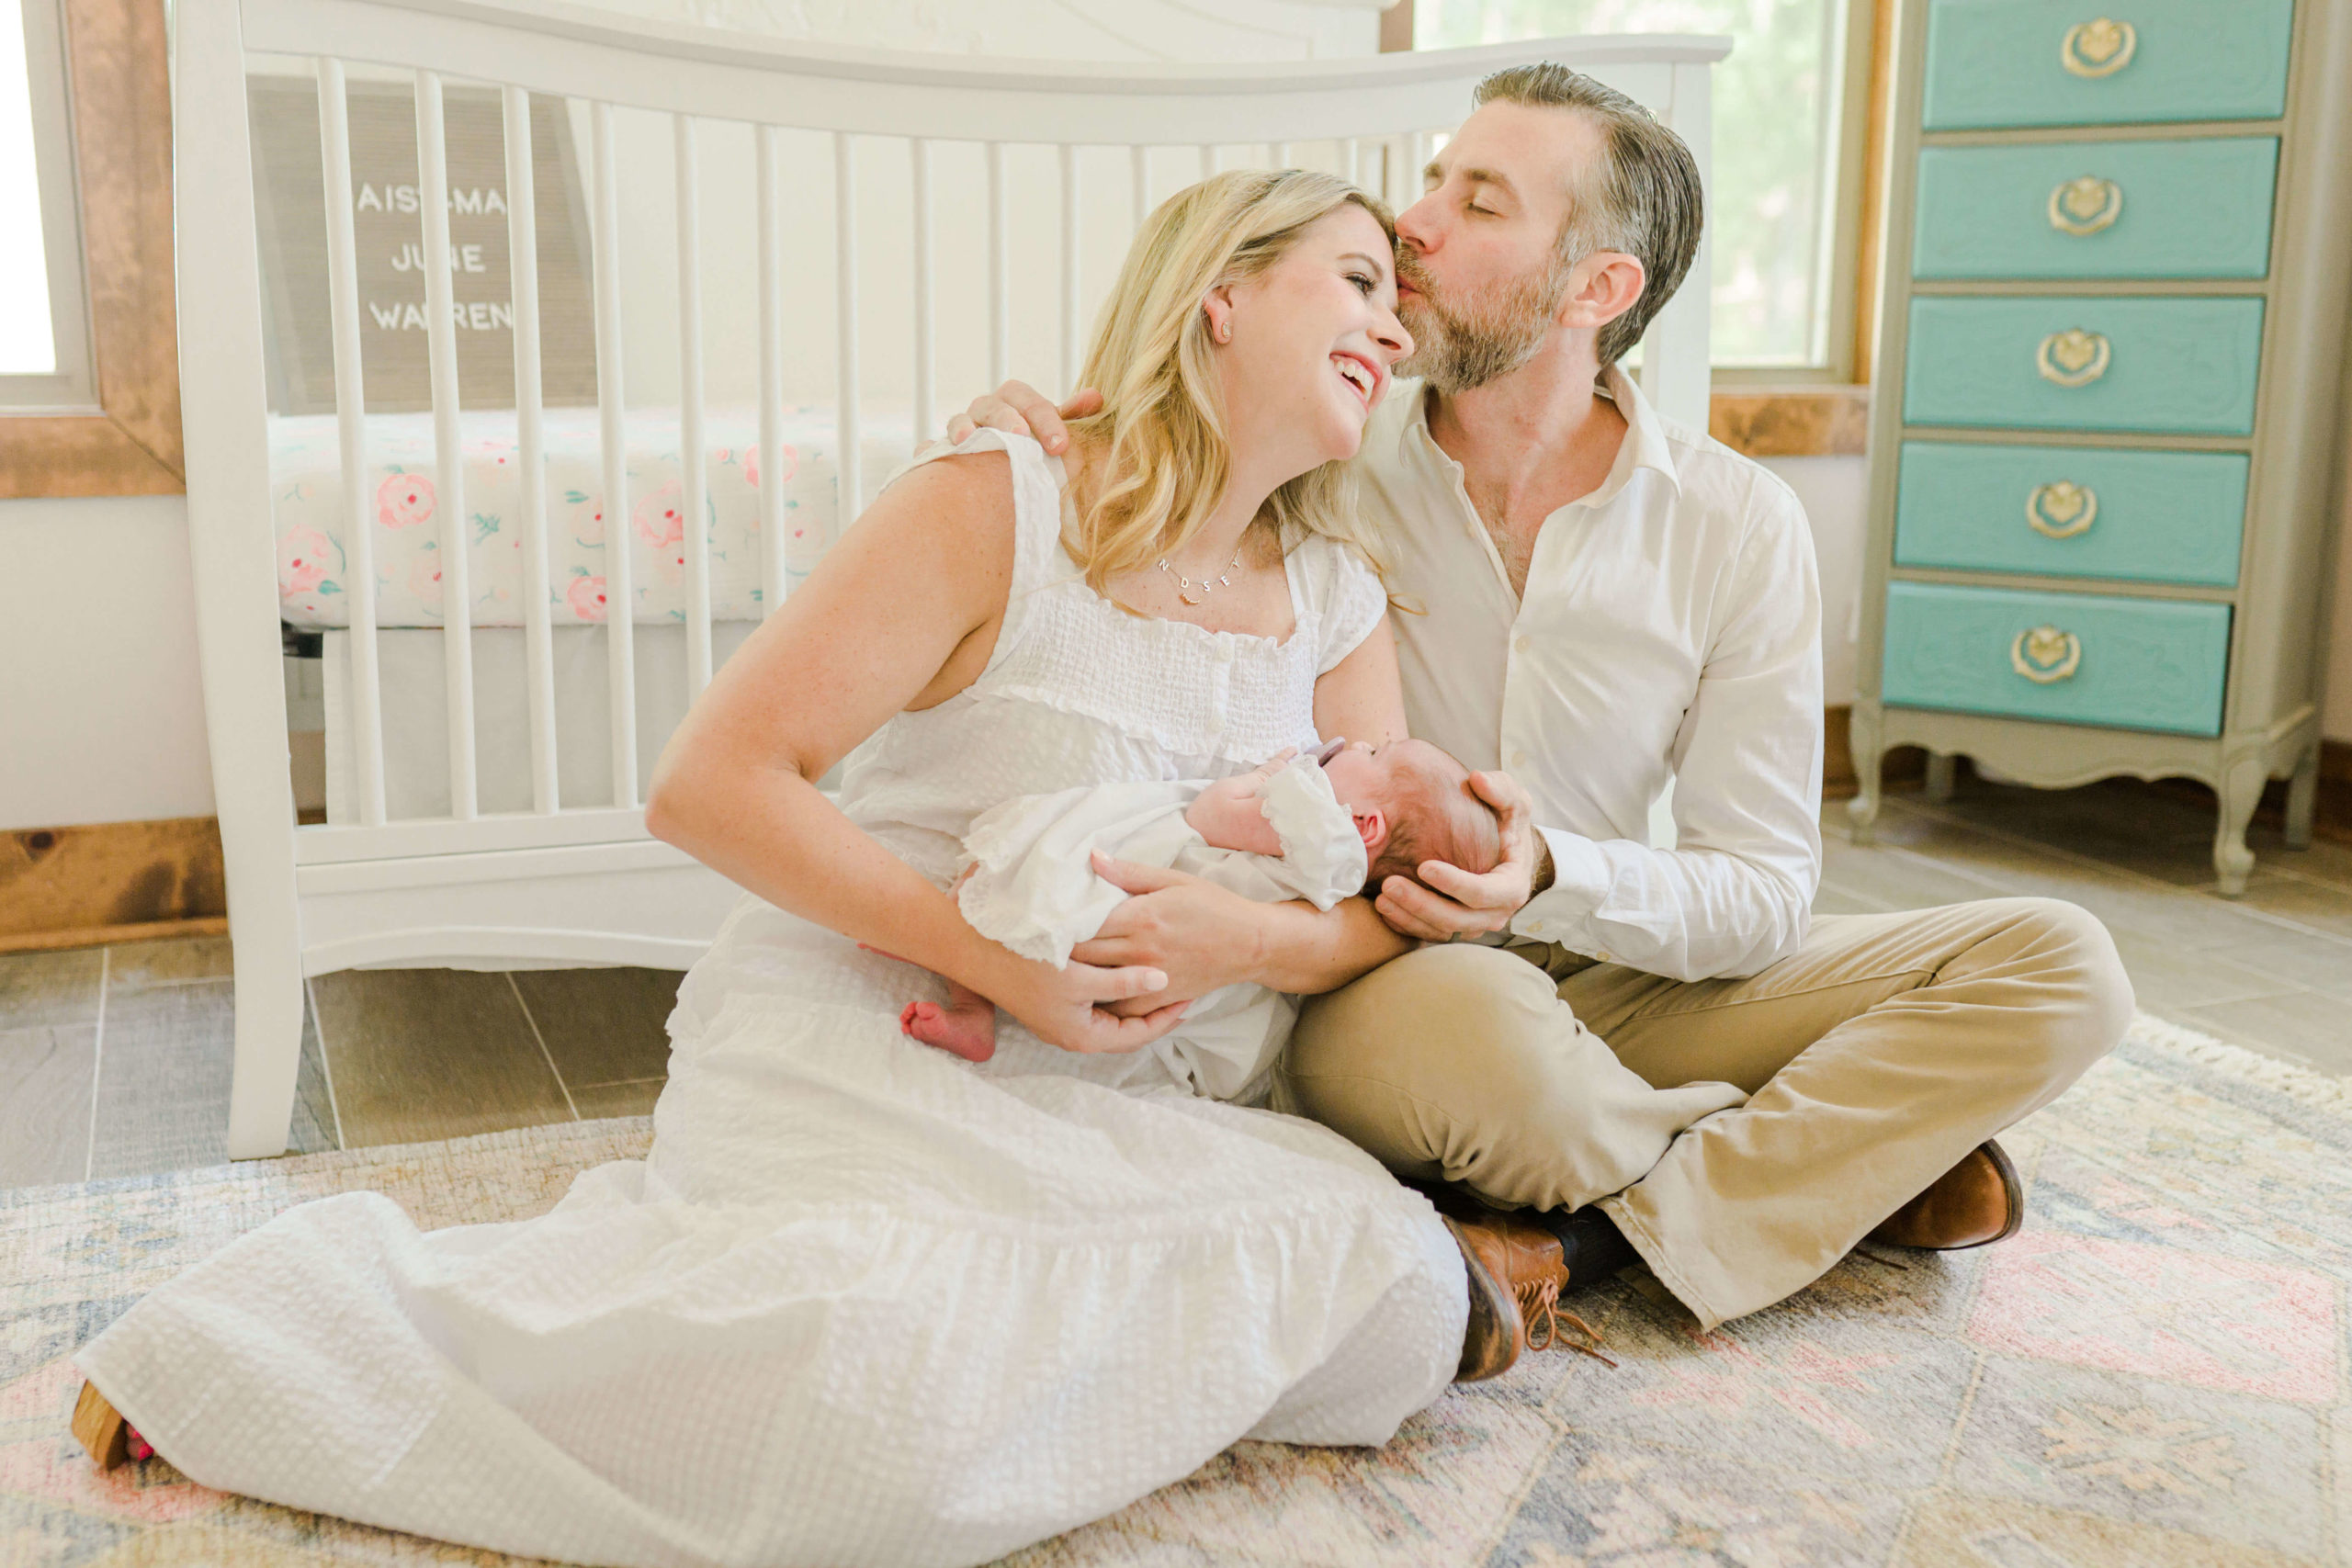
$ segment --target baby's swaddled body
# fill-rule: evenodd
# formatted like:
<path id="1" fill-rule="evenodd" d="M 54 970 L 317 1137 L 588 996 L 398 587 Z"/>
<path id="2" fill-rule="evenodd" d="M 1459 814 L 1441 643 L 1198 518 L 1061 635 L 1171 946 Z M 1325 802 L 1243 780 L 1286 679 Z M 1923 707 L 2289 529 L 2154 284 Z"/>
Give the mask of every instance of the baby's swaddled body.
<path id="1" fill-rule="evenodd" d="M 1091 937 L 1128 894 L 1093 871 L 1091 852 L 1195 875 L 1253 900 L 1271 903 L 1304 899 L 1325 910 L 1363 888 L 1369 858 L 1353 818 L 1314 758 L 1300 758 L 1271 771 L 1258 792 L 1264 817 L 1281 843 L 1279 856 L 1215 846 L 1187 820 L 1187 811 L 1211 783 L 1186 781 L 1107 784 L 1013 798 L 977 818 L 965 840 L 970 868 L 957 893 L 961 911 L 977 931 L 1024 957 L 1063 967 L 1076 944 Z M 1173 1032 L 1149 1046 L 1196 1095 L 1248 1102 L 1258 1099 L 1296 1015 L 1293 998 L 1253 984 L 1234 984 L 1196 998 Z"/>

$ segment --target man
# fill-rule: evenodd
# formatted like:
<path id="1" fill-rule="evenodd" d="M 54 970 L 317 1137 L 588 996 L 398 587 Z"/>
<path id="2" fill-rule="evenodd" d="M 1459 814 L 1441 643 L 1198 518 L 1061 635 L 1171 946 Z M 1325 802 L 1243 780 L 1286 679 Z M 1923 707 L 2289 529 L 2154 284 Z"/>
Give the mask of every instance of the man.
<path id="1" fill-rule="evenodd" d="M 1992 1135 L 2052 1099 L 2119 1040 L 2133 1011 L 2131 989 L 2105 929 L 2071 904 L 2012 898 L 1899 914 L 1814 918 L 1823 744 L 1818 589 L 1806 521 L 1790 490 L 1763 468 L 1658 416 L 1616 365 L 1683 278 L 1702 218 L 1696 166 L 1680 141 L 1625 96 L 1560 66 L 1505 70 L 1480 85 L 1476 111 L 1427 169 L 1427 195 L 1399 217 L 1399 313 L 1419 347 L 1355 460 L 1364 502 L 1397 551 L 1396 628 L 1410 727 L 1483 771 L 1475 785 L 1505 814 L 1510 857 L 1484 877 L 1435 863 L 1379 890 L 1375 908 L 1396 931 L 1430 942 L 1306 1004 L 1274 1102 L 1330 1125 L 1400 1173 L 1538 1213 L 1562 1248 L 1546 1265 L 1579 1284 L 1639 1258 L 1706 1328 L 1768 1305 L 1807 1285 L 1864 1238 L 1948 1248 L 2001 1240 L 2021 1223 L 2022 1190 Z M 1111 868 L 1132 897 L 1078 959 L 1168 968 L 1174 997 L 1245 976 L 1288 989 L 1320 990 L 1386 956 L 1322 927 L 1260 925 L 1170 874 Z M 973 408 L 981 421 L 1065 444 L 1053 406 L 1015 382 Z M 1647 807 L 1671 780 L 1679 845 L 1647 847 Z"/>

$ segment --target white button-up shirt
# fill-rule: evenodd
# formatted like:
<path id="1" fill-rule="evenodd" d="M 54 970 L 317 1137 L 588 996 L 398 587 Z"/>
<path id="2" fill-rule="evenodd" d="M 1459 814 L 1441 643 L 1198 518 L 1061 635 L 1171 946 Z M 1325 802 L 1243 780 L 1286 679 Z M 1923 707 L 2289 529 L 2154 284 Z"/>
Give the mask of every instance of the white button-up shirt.
<path id="1" fill-rule="evenodd" d="M 1612 468 L 1599 490 L 1552 513 L 1541 525 L 1521 599 L 1512 593 L 1501 557 L 1465 494 L 1461 468 L 1430 436 L 1421 384 L 1401 380 L 1369 425 L 1356 468 L 1367 517 L 1388 537 L 1396 598 L 1426 613 L 1393 615 L 1410 732 L 1442 746 L 1474 769 L 1506 769 L 1530 791 L 1555 879 L 1512 919 L 1511 933 L 1681 980 L 1755 974 L 1803 942 L 1819 877 L 1823 728 L 1820 598 L 1810 533 L 1799 501 L 1774 474 L 1705 436 L 1662 419 L 1618 370 L 1604 381 L 1629 427 Z M 1677 847 L 1661 851 L 1647 844 L 1648 810 L 1672 780 Z"/>

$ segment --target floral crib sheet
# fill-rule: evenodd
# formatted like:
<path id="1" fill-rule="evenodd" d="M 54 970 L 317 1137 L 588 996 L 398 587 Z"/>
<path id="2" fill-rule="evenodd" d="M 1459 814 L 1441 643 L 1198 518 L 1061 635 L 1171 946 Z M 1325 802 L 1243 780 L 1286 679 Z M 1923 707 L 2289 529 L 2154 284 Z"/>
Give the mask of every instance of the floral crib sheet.
<path id="1" fill-rule="evenodd" d="M 733 408 L 707 412 L 704 423 L 712 611 L 716 620 L 757 620 L 762 613 L 761 486 L 782 485 L 786 584 L 806 576 L 846 523 L 836 516 L 836 434 L 831 407 L 809 405 L 786 409 L 778 474 L 761 472 L 757 411 Z M 369 415 L 366 476 L 379 626 L 443 626 L 443 512 L 430 413 Z M 339 433 L 334 415 L 273 418 L 269 430 L 281 615 L 298 628 L 347 627 L 353 604 L 342 502 Z M 552 625 L 600 624 L 609 617 L 607 567 L 612 532 L 606 514 L 597 410 L 547 409 L 543 420 Z M 685 535 L 678 412 L 649 411 L 628 418 L 628 506 L 621 535 L 631 553 L 632 619 L 644 624 L 685 619 Z M 521 626 L 522 533 L 516 421 L 512 411 L 468 412 L 461 419 L 471 625 Z M 911 452 L 910 423 L 868 417 L 862 431 L 864 493 L 869 499 Z"/>

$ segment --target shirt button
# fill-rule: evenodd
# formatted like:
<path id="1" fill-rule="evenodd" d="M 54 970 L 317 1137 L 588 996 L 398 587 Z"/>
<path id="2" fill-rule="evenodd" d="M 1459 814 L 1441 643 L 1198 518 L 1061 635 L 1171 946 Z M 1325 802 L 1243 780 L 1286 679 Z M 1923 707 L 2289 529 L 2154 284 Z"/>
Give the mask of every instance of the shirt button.
<path id="1" fill-rule="evenodd" d="M 1514 750 L 1511 756 L 1511 765 L 1515 768 L 1523 767 L 1528 760 L 1528 754 L 1523 750 Z"/>
<path id="2" fill-rule="evenodd" d="M 1230 663 L 1233 658 L 1233 650 L 1230 643 L 1220 641 L 1216 646 L 1216 660 L 1220 663 Z"/>
<path id="3" fill-rule="evenodd" d="M 1527 637 L 1521 636 L 1515 638 L 1512 645 L 1514 651 L 1523 655 L 1529 651 L 1531 645 L 1531 639 Z"/>

